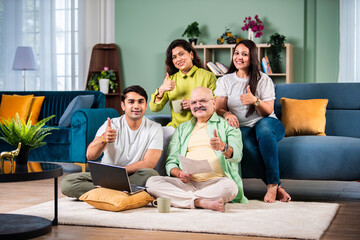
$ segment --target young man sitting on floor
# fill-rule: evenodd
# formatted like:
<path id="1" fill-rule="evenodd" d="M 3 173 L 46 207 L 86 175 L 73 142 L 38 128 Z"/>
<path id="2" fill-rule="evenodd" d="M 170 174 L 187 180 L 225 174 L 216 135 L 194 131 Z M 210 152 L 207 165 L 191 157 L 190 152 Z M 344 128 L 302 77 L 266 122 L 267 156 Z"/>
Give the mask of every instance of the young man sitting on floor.
<path id="1" fill-rule="evenodd" d="M 193 90 L 190 97 L 190 107 L 191 111 L 194 116 L 191 120 L 179 125 L 171 139 L 168 150 L 169 155 L 166 161 L 166 170 L 168 175 L 173 177 L 154 176 L 148 179 L 146 186 L 148 192 L 156 197 L 170 197 L 172 206 L 182 208 L 192 208 L 199 207 L 224 212 L 224 203 L 231 201 L 242 203 L 247 203 L 247 200 L 243 192 L 242 181 L 238 171 L 238 164 L 241 160 L 242 156 L 242 142 L 240 130 L 230 126 L 223 118 L 218 116 L 215 111 L 215 100 L 210 89 L 202 87 Z M 182 170 L 179 159 L 179 154 L 186 157 L 197 160 L 207 159 L 212 167 L 213 172 L 207 173 L 198 173 L 192 175 Z"/>
<path id="2" fill-rule="evenodd" d="M 104 153 L 101 162 L 112 165 L 122 166 L 126 168 L 131 183 L 140 186 L 144 186 L 149 177 L 159 175 L 154 169 L 161 156 L 163 145 L 163 133 L 161 125 L 143 117 L 146 111 L 148 97 L 146 91 L 141 87 L 136 85 L 124 89 L 121 96 L 121 106 L 125 114 L 118 118 L 108 119 L 98 130 L 94 139 L 89 145 L 87 149 L 87 160 L 95 160 Z M 63 194 L 70 197 L 79 198 L 82 194 L 95 188 L 89 171 L 67 175 L 61 182 L 61 189 Z"/>

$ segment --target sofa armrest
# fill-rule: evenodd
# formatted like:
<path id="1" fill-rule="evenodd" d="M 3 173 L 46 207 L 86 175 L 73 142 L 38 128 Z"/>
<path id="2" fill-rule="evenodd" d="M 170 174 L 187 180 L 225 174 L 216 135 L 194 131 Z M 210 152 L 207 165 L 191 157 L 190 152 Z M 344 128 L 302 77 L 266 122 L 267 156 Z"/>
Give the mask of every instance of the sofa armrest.
<path id="1" fill-rule="evenodd" d="M 87 147 L 93 140 L 97 131 L 101 125 L 105 122 L 108 117 L 112 118 L 119 117 L 119 113 L 115 109 L 109 108 L 98 108 L 96 109 L 80 109 L 74 112 L 71 121 L 72 136 L 71 151 L 71 159 L 75 162 L 86 163 L 86 151 Z"/>

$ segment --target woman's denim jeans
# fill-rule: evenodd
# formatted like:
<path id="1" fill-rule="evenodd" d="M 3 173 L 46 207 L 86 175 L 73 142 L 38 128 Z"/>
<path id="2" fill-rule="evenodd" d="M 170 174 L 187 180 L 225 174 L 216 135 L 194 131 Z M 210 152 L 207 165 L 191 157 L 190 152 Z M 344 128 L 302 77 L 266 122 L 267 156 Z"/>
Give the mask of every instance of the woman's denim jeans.
<path id="1" fill-rule="evenodd" d="M 241 127 L 240 129 L 242 133 L 243 147 L 244 155 L 241 163 L 251 168 L 254 173 L 263 180 L 266 185 L 278 183 L 280 185 L 279 161 L 278 154 L 278 142 L 285 136 L 285 130 L 282 122 L 275 118 L 271 117 L 265 117 L 257 122 L 254 127 Z"/>

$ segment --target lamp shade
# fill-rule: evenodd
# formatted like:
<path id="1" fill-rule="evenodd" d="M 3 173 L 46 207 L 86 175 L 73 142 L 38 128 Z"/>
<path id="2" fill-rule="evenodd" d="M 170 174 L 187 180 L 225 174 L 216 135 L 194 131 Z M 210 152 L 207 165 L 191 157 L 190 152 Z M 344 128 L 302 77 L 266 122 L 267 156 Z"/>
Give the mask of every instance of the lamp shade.
<path id="1" fill-rule="evenodd" d="M 30 47 L 26 47 L 22 46 L 17 48 L 13 65 L 13 70 L 36 70 L 37 68 L 36 62 L 35 59 L 32 48 Z"/>

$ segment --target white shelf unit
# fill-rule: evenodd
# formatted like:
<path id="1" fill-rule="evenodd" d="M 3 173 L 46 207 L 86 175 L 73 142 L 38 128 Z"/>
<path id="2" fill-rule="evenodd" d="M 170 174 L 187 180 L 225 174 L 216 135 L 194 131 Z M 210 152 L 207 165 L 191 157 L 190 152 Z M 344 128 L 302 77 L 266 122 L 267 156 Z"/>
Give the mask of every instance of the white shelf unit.
<path id="1" fill-rule="evenodd" d="M 193 47 L 197 50 L 202 50 L 203 61 L 204 61 L 205 68 L 209 70 L 206 65 L 207 62 L 214 62 L 213 55 L 214 57 L 214 51 L 219 50 L 228 49 L 230 54 L 230 60 L 228 66 L 232 60 L 233 51 L 234 51 L 235 44 L 227 44 L 223 45 L 196 45 Z M 286 83 L 293 83 L 293 46 L 288 43 L 284 43 L 285 57 L 285 72 L 269 74 L 270 77 L 284 77 Z M 270 46 L 269 44 L 257 44 L 258 50 L 259 61 L 261 62 L 262 57 L 265 55 L 266 51 Z M 198 52 L 200 56 L 201 52 Z M 220 74 L 216 76 L 221 76 Z"/>

